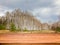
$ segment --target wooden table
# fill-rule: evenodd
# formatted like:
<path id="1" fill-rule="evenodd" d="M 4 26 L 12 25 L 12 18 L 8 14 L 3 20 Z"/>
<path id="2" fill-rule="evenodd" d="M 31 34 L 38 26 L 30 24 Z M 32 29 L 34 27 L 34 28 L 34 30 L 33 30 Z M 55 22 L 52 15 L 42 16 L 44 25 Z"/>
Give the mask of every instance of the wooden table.
<path id="1" fill-rule="evenodd" d="M 6 33 L 4 34 L 0 34 L 0 43 L 60 43 L 60 34 L 37 34 L 25 33 Z"/>

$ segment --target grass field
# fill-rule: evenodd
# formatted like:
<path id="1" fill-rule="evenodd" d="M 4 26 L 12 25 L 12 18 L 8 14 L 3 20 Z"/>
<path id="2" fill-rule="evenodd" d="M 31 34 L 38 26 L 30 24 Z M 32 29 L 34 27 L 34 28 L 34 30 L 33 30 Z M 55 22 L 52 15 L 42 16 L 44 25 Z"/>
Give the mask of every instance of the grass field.
<path id="1" fill-rule="evenodd" d="M 55 33 L 55 31 L 49 30 L 37 30 L 25 31 L 14 31 L 12 32 L 8 30 L 0 30 L 0 33 Z"/>

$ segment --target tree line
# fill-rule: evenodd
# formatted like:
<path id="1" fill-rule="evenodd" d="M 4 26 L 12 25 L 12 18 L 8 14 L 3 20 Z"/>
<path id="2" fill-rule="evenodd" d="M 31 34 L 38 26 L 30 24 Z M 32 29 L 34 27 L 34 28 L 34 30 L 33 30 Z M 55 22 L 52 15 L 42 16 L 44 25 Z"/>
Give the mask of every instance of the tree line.
<path id="1" fill-rule="evenodd" d="M 37 30 L 42 30 L 42 26 L 41 28 L 42 23 L 33 16 L 33 14 L 27 11 L 24 11 L 26 12 L 19 10 L 21 9 L 15 9 L 14 11 L 10 12 L 6 12 L 5 16 L 0 17 L 0 30 L 6 30 L 7 29 L 12 31 L 17 30 L 21 30 L 19 31 L 25 30 L 23 31 L 29 30 L 26 28 L 30 28 L 30 30 L 34 30 L 34 29 Z M 57 26 L 57 24 L 55 25 L 52 24 L 51 29 L 52 30 L 54 30 L 56 32 L 60 32 L 60 26 Z M 58 17 L 59 19 L 60 21 L 60 17 Z M 59 23 L 60 23 L 60 22 L 59 21 Z M 59 25 L 60 24 L 58 24 L 58 25 Z M 24 28 L 23 29 L 23 27 L 24 27 Z M 35 28 L 36 28 L 37 29 L 35 29 Z"/>

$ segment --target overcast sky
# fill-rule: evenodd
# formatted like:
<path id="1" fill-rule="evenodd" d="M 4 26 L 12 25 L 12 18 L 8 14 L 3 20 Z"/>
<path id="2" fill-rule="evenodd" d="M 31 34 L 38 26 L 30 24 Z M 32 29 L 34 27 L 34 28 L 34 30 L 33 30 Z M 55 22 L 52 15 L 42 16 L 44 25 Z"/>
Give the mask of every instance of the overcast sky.
<path id="1" fill-rule="evenodd" d="M 60 0 L 0 0 L 0 16 L 4 15 L 6 11 L 11 11 L 16 8 L 19 8 L 23 10 L 27 10 L 32 12 L 34 16 L 35 16 L 40 20 L 43 22 L 48 22 L 49 21 L 53 22 L 58 20 L 57 16 L 60 15 Z"/>

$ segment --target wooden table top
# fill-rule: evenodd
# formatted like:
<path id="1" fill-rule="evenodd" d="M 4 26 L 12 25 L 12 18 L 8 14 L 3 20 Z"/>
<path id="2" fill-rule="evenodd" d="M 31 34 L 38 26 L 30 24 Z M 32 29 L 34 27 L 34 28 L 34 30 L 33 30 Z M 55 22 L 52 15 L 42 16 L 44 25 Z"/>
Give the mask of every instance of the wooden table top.
<path id="1" fill-rule="evenodd" d="M 60 43 L 60 34 L 37 34 L 25 33 L 7 33 L 5 34 L 0 34 L 0 43 Z"/>

